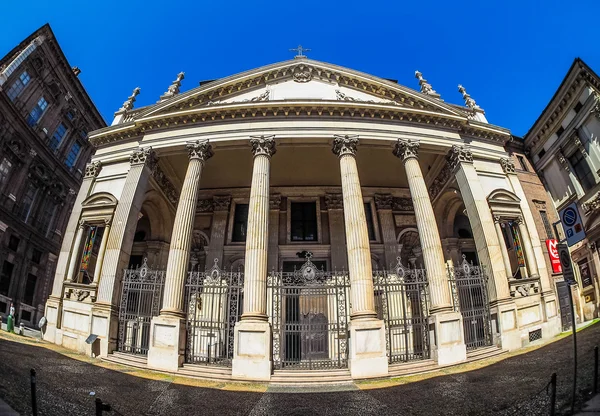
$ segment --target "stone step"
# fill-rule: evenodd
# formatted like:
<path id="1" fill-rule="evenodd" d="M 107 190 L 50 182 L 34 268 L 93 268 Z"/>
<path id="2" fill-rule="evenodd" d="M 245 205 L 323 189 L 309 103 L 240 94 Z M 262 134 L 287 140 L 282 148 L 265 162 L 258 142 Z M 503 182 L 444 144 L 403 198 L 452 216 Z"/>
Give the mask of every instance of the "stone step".
<path id="1" fill-rule="evenodd" d="M 182 376 L 200 378 L 210 380 L 220 381 L 225 380 L 232 380 L 231 367 L 206 366 L 195 364 L 184 364 L 183 367 L 178 369 L 177 374 Z"/>
<path id="2" fill-rule="evenodd" d="M 508 351 L 494 346 L 490 347 L 483 348 L 467 353 L 467 362 L 477 361 L 489 358 L 507 353 Z"/>
<path id="3" fill-rule="evenodd" d="M 438 370 L 440 367 L 436 364 L 434 360 L 424 360 L 422 361 L 404 364 L 397 364 L 389 366 L 389 376 L 392 377 L 406 376 L 434 371 Z"/>
<path id="4" fill-rule="evenodd" d="M 115 357 L 116 357 L 145 364 L 147 363 L 147 356 L 145 355 L 139 355 L 115 351 L 111 354 Z"/>
<path id="5" fill-rule="evenodd" d="M 350 373 L 347 369 L 337 369 L 335 370 L 316 370 L 312 371 L 308 370 L 276 370 L 271 377 L 271 384 L 280 385 L 306 385 L 329 384 L 343 384 L 353 382 Z"/>
<path id="6" fill-rule="evenodd" d="M 147 367 L 147 361 L 132 360 L 125 357 L 121 357 L 110 354 L 109 356 L 100 358 L 104 361 L 125 366 L 133 367 L 137 368 L 146 369 Z"/>

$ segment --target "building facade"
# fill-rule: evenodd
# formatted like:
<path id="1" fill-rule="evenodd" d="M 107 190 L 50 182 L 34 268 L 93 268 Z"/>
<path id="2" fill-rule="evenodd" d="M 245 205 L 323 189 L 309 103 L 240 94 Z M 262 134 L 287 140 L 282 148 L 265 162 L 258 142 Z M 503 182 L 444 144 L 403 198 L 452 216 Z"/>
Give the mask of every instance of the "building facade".
<path id="1" fill-rule="evenodd" d="M 50 292 L 61 243 L 73 203 L 81 182 L 86 163 L 90 160 L 93 149 L 87 138 L 87 132 L 106 126 L 78 79 L 79 69 L 70 67 L 50 27 L 46 25 L 32 34 L 0 60 L 0 316 L 7 316 L 11 304 L 15 306 L 17 322 L 34 326 L 44 314 L 44 304 Z"/>
<path id="2" fill-rule="evenodd" d="M 600 236 L 600 219 L 598 209 L 598 197 L 600 189 L 600 145 L 597 138 L 600 133 L 600 109 L 599 78 L 579 57 L 574 62 L 551 100 L 524 138 L 526 148 L 539 175 L 543 180 L 556 208 L 560 211 L 575 203 L 582 222 L 585 238 L 570 247 L 577 285 L 573 287 L 575 294 L 575 312 L 579 321 L 592 319 L 598 316 L 599 294 L 598 290 L 600 267 L 600 259 L 596 245 Z M 561 227 L 558 232 L 564 233 Z"/>
<path id="3" fill-rule="evenodd" d="M 460 85 L 464 106 L 445 103 L 418 71 L 419 92 L 382 78 L 302 57 L 213 81 L 181 94 L 182 72 L 156 104 L 134 109 L 138 88 L 122 106 L 110 127 L 90 133 L 97 151 L 88 166 L 68 224 L 46 313 L 48 324 L 43 337 L 52 342 L 105 357 L 117 352 L 139 355 L 149 368 L 173 371 L 195 364 L 203 368 L 220 365 L 231 379 L 267 380 L 285 369 L 348 371 L 350 378 L 386 376 L 392 367 L 418 360 L 443 364 L 465 361 L 468 351 L 493 346 L 512 350 L 540 337 L 551 337 L 561 330 L 558 308 L 534 215 L 506 145 L 511 138 L 509 130 L 488 123 L 483 111 Z M 518 245 L 518 274 L 513 272 L 507 239 Z M 92 333 L 99 339 L 89 346 L 84 341 Z"/>

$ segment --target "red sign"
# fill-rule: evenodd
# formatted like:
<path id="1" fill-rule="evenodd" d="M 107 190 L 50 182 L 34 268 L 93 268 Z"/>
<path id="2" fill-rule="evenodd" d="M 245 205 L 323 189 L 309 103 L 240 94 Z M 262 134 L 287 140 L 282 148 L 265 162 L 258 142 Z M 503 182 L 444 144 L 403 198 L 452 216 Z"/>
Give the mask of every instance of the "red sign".
<path id="1" fill-rule="evenodd" d="M 559 256 L 558 249 L 558 243 L 556 239 L 547 239 L 546 244 L 550 259 L 553 273 L 562 273 L 562 268 Z"/>

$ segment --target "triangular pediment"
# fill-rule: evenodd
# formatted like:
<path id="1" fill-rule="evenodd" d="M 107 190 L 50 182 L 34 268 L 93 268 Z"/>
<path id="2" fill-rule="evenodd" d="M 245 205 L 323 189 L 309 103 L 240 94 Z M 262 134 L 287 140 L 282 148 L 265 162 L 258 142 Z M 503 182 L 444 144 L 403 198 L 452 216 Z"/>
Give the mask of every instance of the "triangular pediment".
<path id="1" fill-rule="evenodd" d="M 346 102 L 393 106 L 461 117 L 466 117 L 467 113 L 430 96 L 381 78 L 329 64 L 307 59 L 299 59 L 274 64 L 214 81 L 137 112 L 133 117 L 135 120 L 193 110 L 219 106 L 239 106 L 245 103 L 270 102 L 276 103 L 293 102 Z"/>

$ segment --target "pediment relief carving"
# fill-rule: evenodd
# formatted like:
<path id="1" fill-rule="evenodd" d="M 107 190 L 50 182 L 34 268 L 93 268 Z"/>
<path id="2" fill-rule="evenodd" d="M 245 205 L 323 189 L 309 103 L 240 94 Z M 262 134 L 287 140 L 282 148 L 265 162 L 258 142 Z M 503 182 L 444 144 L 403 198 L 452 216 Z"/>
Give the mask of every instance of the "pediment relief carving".
<path id="1" fill-rule="evenodd" d="M 82 203 L 83 208 L 89 207 L 106 206 L 116 206 L 117 202 L 118 202 L 116 198 L 111 194 L 107 192 L 100 192 L 92 195 L 85 199 Z"/>

